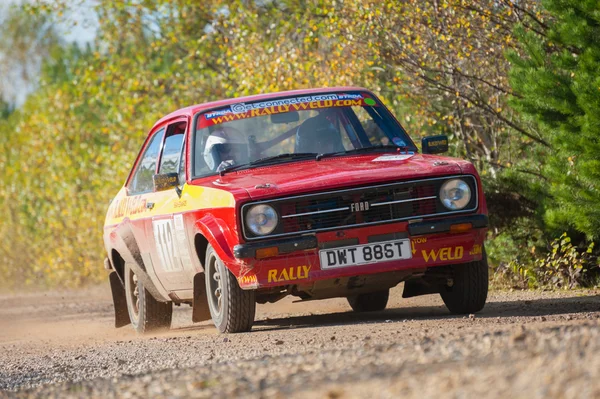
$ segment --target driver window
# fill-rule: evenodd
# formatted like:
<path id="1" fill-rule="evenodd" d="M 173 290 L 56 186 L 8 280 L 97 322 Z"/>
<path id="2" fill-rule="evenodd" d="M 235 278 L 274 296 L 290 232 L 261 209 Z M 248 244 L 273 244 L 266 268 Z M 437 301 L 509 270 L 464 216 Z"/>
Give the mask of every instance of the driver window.
<path id="1" fill-rule="evenodd" d="M 175 173 L 179 173 L 179 165 L 182 151 L 182 147 L 186 125 L 186 121 L 169 126 L 167 131 L 160 163 L 159 174 Z"/>
<path id="2" fill-rule="evenodd" d="M 153 176 L 156 172 L 157 160 L 165 130 L 163 128 L 154 134 L 145 150 L 136 170 L 132 178 L 128 189 L 129 195 L 133 195 L 145 193 L 153 191 Z"/>

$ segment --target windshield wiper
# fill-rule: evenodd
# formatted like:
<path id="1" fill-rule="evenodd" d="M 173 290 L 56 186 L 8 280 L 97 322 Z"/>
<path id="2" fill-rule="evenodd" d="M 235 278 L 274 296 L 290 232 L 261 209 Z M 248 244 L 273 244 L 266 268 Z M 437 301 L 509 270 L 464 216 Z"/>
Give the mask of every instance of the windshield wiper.
<path id="1" fill-rule="evenodd" d="M 328 157 L 353 154 L 366 152 L 379 151 L 401 150 L 406 151 L 408 150 L 407 147 L 400 147 L 395 145 L 391 145 L 381 145 L 365 147 L 353 149 L 349 150 L 330 153 L 326 153 L 317 155 L 316 159 L 317 161 L 327 157 Z"/>
<path id="2" fill-rule="evenodd" d="M 315 153 L 286 153 L 258 159 L 248 164 L 253 166 L 258 165 L 270 163 L 271 161 L 284 159 L 287 160 L 292 160 L 306 158 L 313 158 L 319 154 Z"/>
<path id="3" fill-rule="evenodd" d="M 232 171 L 243 168 L 251 167 L 268 164 L 272 163 L 273 161 L 284 160 L 295 160 L 300 159 L 313 158 L 319 155 L 316 153 L 286 153 L 277 155 L 261 158 L 257 160 L 247 163 L 237 165 L 233 165 L 226 167 L 218 172 L 222 176 L 226 173 Z"/>

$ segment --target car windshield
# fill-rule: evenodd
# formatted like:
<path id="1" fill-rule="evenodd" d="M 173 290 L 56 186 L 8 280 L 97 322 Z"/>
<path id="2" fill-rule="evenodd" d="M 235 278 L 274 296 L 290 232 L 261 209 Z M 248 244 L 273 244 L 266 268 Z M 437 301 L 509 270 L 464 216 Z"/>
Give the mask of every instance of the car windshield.
<path id="1" fill-rule="evenodd" d="M 323 154 L 342 154 L 346 152 L 389 150 L 400 147 L 410 151 L 416 151 L 414 144 L 399 124 L 376 98 L 365 92 L 345 92 L 284 98 L 248 103 L 240 103 L 199 114 L 195 123 L 193 175 L 198 177 L 216 173 L 230 168 L 289 162 Z"/>

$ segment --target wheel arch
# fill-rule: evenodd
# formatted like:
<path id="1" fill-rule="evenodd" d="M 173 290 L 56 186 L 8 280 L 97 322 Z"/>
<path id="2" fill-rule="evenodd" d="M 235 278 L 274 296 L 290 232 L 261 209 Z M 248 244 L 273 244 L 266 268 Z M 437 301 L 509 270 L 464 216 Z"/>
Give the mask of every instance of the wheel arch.
<path id="1" fill-rule="evenodd" d="M 193 307 L 192 321 L 197 322 L 210 319 L 211 317 L 205 283 L 205 270 L 206 255 L 209 244 L 211 245 L 217 255 L 222 259 L 233 259 L 233 254 L 228 243 L 226 234 L 232 234 L 230 228 L 222 219 L 218 219 L 210 215 L 205 215 L 204 217 L 196 221 L 194 228 L 194 248 L 200 265 L 203 270 L 194 276 L 193 289 Z M 229 262 L 223 261 L 227 268 Z"/>
<path id="2" fill-rule="evenodd" d="M 212 246 L 219 257 L 230 270 L 232 265 L 236 262 L 231 248 L 234 247 L 229 242 L 237 241 L 237 239 L 227 223 L 223 220 L 210 215 L 205 216 L 195 222 L 195 234 L 194 241 L 196 252 L 204 270 L 205 255 L 208 244 Z"/>
<path id="3" fill-rule="evenodd" d="M 110 252 L 111 256 L 118 253 L 118 259 L 122 259 L 122 271 L 119 277 L 124 284 L 124 274 L 125 264 L 132 268 L 139 279 L 141 279 L 144 286 L 150 293 L 153 297 L 162 302 L 167 302 L 171 300 L 169 297 L 162 293 L 159 287 L 160 283 L 153 281 L 146 268 L 137 242 L 130 225 L 123 223 L 115 229 L 112 248 Z M 117 269 L 114 270 L 119 273 Z"/>

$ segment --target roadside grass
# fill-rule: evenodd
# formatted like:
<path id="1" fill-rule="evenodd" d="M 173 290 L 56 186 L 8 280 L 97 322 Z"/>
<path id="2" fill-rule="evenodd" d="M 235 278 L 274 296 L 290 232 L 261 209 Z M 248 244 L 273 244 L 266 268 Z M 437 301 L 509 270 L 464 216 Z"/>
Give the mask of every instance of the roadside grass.
<path id="1" fill-rule="evenodd" d="M 540 250 L 538 246 L 520 246 L 509 237 L 500 235 L 493 240 L 488 240 L 486 247 L 489 256 L 490 268 L 490 288 L 495 289 L 523 289 L 569 290 L 583 288 L 598 288 L 600 284 L 600 269 L 598 253 L 593 242 L 575 246 L 568 234 L 564 233 L 559 237 L 551 242 L 547 247 Z"/>

